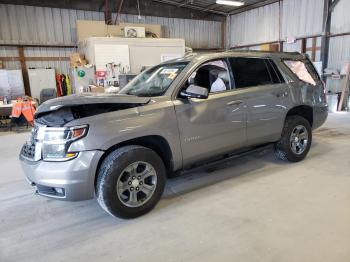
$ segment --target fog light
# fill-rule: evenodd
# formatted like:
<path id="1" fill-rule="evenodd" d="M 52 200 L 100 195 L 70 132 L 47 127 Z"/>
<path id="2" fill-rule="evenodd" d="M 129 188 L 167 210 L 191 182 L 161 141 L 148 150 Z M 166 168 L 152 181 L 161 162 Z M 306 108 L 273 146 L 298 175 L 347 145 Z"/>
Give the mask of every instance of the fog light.
<path id="1" fill-rule="evenodd" d="M 64 195 L 64 189 L 62 188 L 54 188 L 55 192 L 60 195 Z"/>

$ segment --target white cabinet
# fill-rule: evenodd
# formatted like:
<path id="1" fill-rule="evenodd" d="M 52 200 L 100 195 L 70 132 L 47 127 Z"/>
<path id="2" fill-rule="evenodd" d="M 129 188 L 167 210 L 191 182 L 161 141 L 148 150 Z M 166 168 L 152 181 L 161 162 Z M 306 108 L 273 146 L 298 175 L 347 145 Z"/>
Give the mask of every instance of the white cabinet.
<path id="1" fill-rule="evenodd" d="M 96 65 L 98 71 L 106 67 L 105 63 L 126 64 L 129 60 L 130 68 L 130 73 L 138 75 L 143 67 L 153 66 L 171 58 L 175 58 L 182 57 L 185 53 L 185 39 L 159 38 L 133 38 L 111 37 L 90 37 L 78 44 L 79 53 L 85 54 L 86 58 L 90 64 Z"/>

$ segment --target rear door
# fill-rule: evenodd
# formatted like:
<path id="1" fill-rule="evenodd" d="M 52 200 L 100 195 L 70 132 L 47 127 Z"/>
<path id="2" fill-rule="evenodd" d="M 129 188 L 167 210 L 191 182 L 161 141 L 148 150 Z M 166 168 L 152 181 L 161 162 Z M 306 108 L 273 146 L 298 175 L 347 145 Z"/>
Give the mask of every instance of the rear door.
<path id="1" fill-rule="evenodd" d="M 268 58 L 238 57 L 229 58 L 235 82 L 235 88 L 244 94 L 243 99 L 247 106 L 247 139 L 248 145 L 252 145 L 276 141 L 280 137 L 284 122 L 284 118 L 288 109 L 288 99 L 290 95 L 290 91 L 274 61 Z"/>

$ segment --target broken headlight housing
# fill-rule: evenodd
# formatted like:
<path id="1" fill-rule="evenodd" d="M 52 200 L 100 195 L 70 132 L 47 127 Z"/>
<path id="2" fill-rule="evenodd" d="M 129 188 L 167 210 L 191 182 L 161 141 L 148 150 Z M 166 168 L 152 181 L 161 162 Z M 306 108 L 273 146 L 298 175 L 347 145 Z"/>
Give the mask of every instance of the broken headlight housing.
<path id="1" fill-rule="evenodd" d="M 37 136 L 37 140 L 41 143 L 42 159 L 45 161 L 64 161 L 72 159 L 76 157 L 79 152 L 69 152 L 69 147 L 73 142 L 86 136 L 88 129 L 88 125 L 83 126 L 69 127 L 43 127 L 39 129 Z"/>

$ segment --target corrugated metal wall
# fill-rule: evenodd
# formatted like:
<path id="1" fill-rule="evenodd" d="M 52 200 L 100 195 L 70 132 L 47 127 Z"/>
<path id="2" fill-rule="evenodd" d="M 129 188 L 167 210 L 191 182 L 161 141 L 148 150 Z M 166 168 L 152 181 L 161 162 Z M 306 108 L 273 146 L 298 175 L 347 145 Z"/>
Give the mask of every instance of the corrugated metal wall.
<path id="1" fill-rule="evenodd" d="M 343 36 L 339 37 L 335 37 L 330 39 L 328 68 L 331 68 L 340 70 L 344 64 L 346 62 L 350 61 L 350 36 Z"/>
<path id="2" fill-rule="evenodd" d="M 73 10 L 52 8 L 48 8 L 16 5 L 8 5 L 0 4 L 0 30 L 1 42 L 11 43 L 44 44 L 76 44 L 76 19 L 97 20 L 104 20 L 103 12 L 97 12 Z"/>
<path id="3" fill-rule="evenodd" d="M 67 45 L 76 45 L 76 20 L 80 19 L 89 20 L 104 20 L 104 14 L 101 12 L 38 7 L 0 4 L 0 43 L 24 44 Z M 141 20 L 138 20 L 136 15 L 123 15 L 121 17 L 121 22 L 144 23 L 151 23 L 163 25 L 164 37 L 185 38 L 187 46 L 194 48 L 221 48 L 221 22 L 184 19 L 143 16 Z M 62 56 L 67 57 L 75 49 L 65 48 L 25 48 L 25 56 Z M 28 67 L 50 67 L 55 68 L 64 73 L 67 73 L 69 66 L 67 61 L 55 62 L 27 62 Z M 0 46 L 0 56 L 18 56 L 16 48 Z M 14 69 L 20 67 L 19 62 L 11 62 L 6 62 L 6 68 Z"/>
<path id="4" fill-rule="evenodd" d="M 75 49 L 71 48 L 42 48 L 32 47 L 30 48 L 26 48 L 24 49 L 24 53 L 26 57 L 69 57 L 71 53 L 76 51 Z M 61 60 L 63 61 L 26 61 L 26 64 L 28 68 L 54 68 L 56 69 L 57 73 L 65 73 L 65 74 L 69 72 L 69 61 Z"/>
<path id="5" fill-rule="evenodd" d="M 104 20 L 104 16 L 102 12 L 98 12 L 50 8 L 0 4 L 0 43 L 4 43 L 51 44 L 76 44 L 76 20 L 80 19 L 87 20 Z M 221 23 L 214 21 L 195 20 L 185 19 L 144 16 L 139 21 L 136 15 L 123 15 L 121 17 L 121 22 L 144 23 L 149 23 L 160 24 L 164 26 L 165 37 L 175 37 L 184 38 L 187 44 L 193 48 L 217 48 L 221 47 Z"/>
<path id="6" fill-rule="evenodd" d="M 230 23 L 231 33 L 230 37 L 231 41 L 230 46 L 245 45 L 279 40 L 279 33 L 284 40 L 287 37 L 299 37 L 319 34 L 322 32 L 323 0 L 283 0 L 281 3 L 281 19 L 282 23 L 280 32 L 279 27 L 279 3 L 272 4 L 235 15 L 231 16 Z"/>
<path id="7" fill-rule="evenodd" d="M 329 53 L 329 67 L 334 68 L 340 70 L 345 62 L 350 61 L 350 36 L 340 36 L 331 38 L 330 42 Z M 350 32 L 350 17 L 349 13 L 350 7 L 350 0 L 340 0 L 340 1 L 335 8 L 333 12 L 331 23 L 331 33 L 335 34 L 339 33 Z"/>
<path id="8" fill-rule="evenodd" d="M 278 3 L 275 4 L 267 5 L 261 8 L 257 8 L 252 10 L 234 15 L 230 17 L 230 47 L 238 45 L 247 45 L 257 43 L 272 41 L 277 41 L 279 37 L 279 29 L 278 31 L 279 23 L 279 7 Z"/>
<path id="9" fill-rule="evenodd" d="M 53 44 L 76 44 L 76 19 L 95 20 L 104 20 L 103 12 L 98 12 L 37 7 L 0 4 L 0 43 Z M 279 5 L 276 3 L 231 16 L 229 20 L 228 31 L 229 46 L 252 44 L 263 42 L 275 41 L 279 40 Z M 164 25 L 163 29 L 165 37 L 180 37 L 185 39 L 187 45 L 196 48 L 221 48 L 221 22 L 144 16 L 139 21 L 136 15 L 122 15 L 120 21 L 138 23 L 154 23 Z M 299 37 L 320 34 L 322 30 L 323 0 L 282 0 L 282 19 L 281 35 L 282 39 L 289 37 Z M 344 61 L 350 60 L 350 36 L 341 36 L 330 40 L 330 49 L 329 66 L 340 69 Z M 348 13 L 350 6 L 350 0 L 340 0 L 333 13 L 331 31 L 333 33 L 350 32 L 350 17 Z M 68 56 L 75 49 L 45 48 L 26 48 L 24 53 L 28 56 Z M 54 67 L 60 69 L 63 73 L 68 71 L 68 62 L 64 61 L 58 62 L 27 62 L 29 67 Z M 19 56 L 15 47 L 0 47 L 0 56 Z M 300 41 L 294 44 L 284 44 L 285 51 L 294 51 L 300 49 Z M 19 68 L 21 64 L 17 61 L 6 62 L 6 68 Z M 249 49 L 259 49 L 259 47 L 253 47 Z M 316 56 L 319 57 L 319 51 Z"/>
<path id="10" fill-rule="evenodd" d="M 255 44 L 273 41 L 277 41 L 279 33 L 281 34 L 281 39 L 284 40 L 288 37 L 299 38 L 322 34 L 322 29 L 324 0 L 283 0 L 281 3 L 281 19 L 282 21 L 281 32 L 279 32 L 278 3 L 263 7 L 243 13 L 231 16 L 230 21 L 230 46 Z M 350 61 L 350 35 L 344 36 L 330 37 L 329 55 L 328 68 L 341 70 L 345 62 Z M 331 28 L 331 34 L 350 33 L 350 17 L 349 13 L 350 7 L 350 0 L 340 0 L 332 13 Z M 292 44 L 284 43 L 284 51 L 301 51 L 301 39 Z M 339 89 L 340 83 L 339 81 L 328 82 L 328 88 L 334 91 Z M 308 38 L 306 44 L 307 49 L 312 47 L 312 39 Z M 321 47 L 321 37 L 316 37 L 316 47 Z M 320 49 L 315 53 L 315 61 L 320 61 Z M 245 49 L 258 50 L 260 46 L 253 46 Z M 307 53 L 311 56 L 311 51 L 307 51 Z"/>
<path id="11" fill-rule="evenodd" d="M 346 32 L 350 31 L 350 17 L 349 13 L 350 9 L 350 1 L 348 0 L 340 0 L 340 1 L 336 6 L 333 12 L 331 23 L 331 32 L 334 33 L 339 33 Z"/>
<path id="12" fill-rule="evenodd" d="M 282 39 L 292 36 L 293 37 L 300 37 L 314 35 L 322 33 L 322 26 L 323 14 L 324 0 L 283 0 L 282 5 Z"/>
<path id="13" fill-rule="evenodd" d="M 215 21 L 193 20 L 188 19 L 170 18 L 162 17 L 142 16 L 142 20 L 138 20 L 137 15 L 121 15 L 121 21 L 124 22 L 136 23 L 155 24 L 161 24 L 163 27 L 163 31 L 164 37 L 175 38 L 184 38 L 186 41 L 186 45 L 193 48 L 201 48 L 205 49 L 210 48 L 221 48 L 221 23 Z"/>

